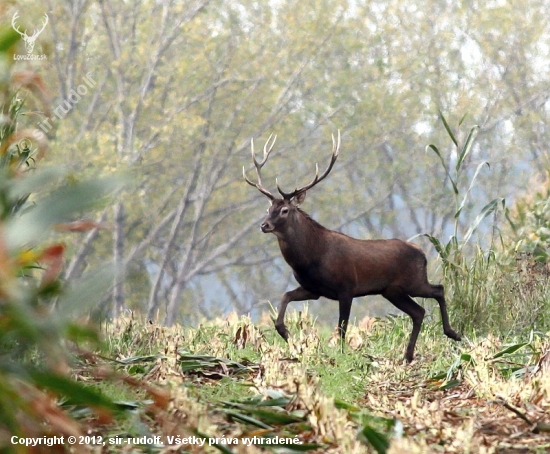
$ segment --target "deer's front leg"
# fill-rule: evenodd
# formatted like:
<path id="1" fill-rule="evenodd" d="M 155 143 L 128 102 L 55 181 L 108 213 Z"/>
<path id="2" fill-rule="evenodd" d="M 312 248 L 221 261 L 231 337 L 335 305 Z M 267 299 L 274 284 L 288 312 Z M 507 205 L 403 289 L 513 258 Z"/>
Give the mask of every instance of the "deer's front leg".
<path id="1" fill-rule="evenodd" d="M 293 301 L 317 300 L 320 296 L 301 287 L 295 289 L 284 294 L 280 303 L 277 319 L 275 323 L 275 327 L 277 331 L 285 341 L 288 341 L 288 331 L 284 323 L 284 320 L 286 309 L 289 303 Z"/>

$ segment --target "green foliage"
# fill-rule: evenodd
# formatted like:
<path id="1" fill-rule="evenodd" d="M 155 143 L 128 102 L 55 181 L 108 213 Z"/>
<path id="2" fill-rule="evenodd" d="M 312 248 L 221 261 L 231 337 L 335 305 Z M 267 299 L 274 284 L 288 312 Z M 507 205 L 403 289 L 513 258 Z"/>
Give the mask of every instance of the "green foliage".
<path id="1" fill-rule="evenodd" d="M 344 352 L 335 344 L 331 346 L 331 333 L 317 328 L 313 320 L 306 314 L 293 313 L 294 325 L 289 344 L 281 342 L 272 326 L 256 326 L 246 317 L 232 317 L 203 322 L 200 328 L 161 327 L 126 318 L 104 327 L 118 370 L 131 374 L 134 379 L 168 384 L 172 391 L 170 405 L 167 409 L 152 407 L 144 396 L 127 397 L 126 406 L 134 409 L 135 421 L 118 420 L 109 431 L 133 435 L 147 431 L 164 434 L 175 429 L 211 440 L 236 438 L 241 449 L 246 438 L 256 436 L 255 447 L 265 449 L 279 437 L 295 438 L 302 443 L 284 447 L 289 451 L 384 452 L 464 452 L 467 446 L 477 446 L 484 432 L 471 434 L 471 424 L 489 417 L 498 427 L 518 423 L 507 419 L 505 414 L 495 412 L 495 405 L 501 405 L 509 411 L 523 413 L 523 407 L 530 408 L 527 418 L 545 431 L 545 408 L 550 377 L 544 374 L 550 342 L 547 335 L 533 333 L 504 339 L 493 336 L 467 339 L 460 344 L 444 341 L 439 322 L 427 320 L 418 345 L 417 361 L 406 366 L 401 357 L 406 341 L 401 332 L 411 327 L 406 317 L 375 321 L 367 330 L 351 325 L 349 343 Z M 232 445 L 211 441 L 220 452 L 235 452 Z M 488 446 L 496 446 L 502 439 L 483 441 Z M 161 448 L 149 447 L 151 453 Z M 132 341 L 118 342 L 123 337 Z"/>
<path id="2" fill-rule="evenodd" d="M 472 127 L 463 140 L 454 132 L 442 112 L 438 112 L 445 129 L 453 144 L 451 154 L 456 163 L 451 169 L 447 162 L 451 161 L 451 156 L 445 157 L 436 145 L 431 144 L 426 148 L 435 152 L 439 159 L 451 186 L 454 203 L 454 230 L 446 244 L 431 234 L 425 234 L 434 246 L 442 261 L 446 289 L 450 299 L 454 323 L 460 331 L 471 332 L 475 330 L 486 332 L 497 327 L 502 330 L 521 329 L 526 327 L 507 317 L 508 311 L 502 311 L 500 307 L 508 302 L 513 303 L 513 299 L 507 298 L 509 280 L 504 277 L 510 269 L 510 261 L 503 250 L 497 255 L 498 246 L 493 240 L 486 251 L 479 243 L 472 247 L 472 237 L 482 221 L 491 215 L 496 216 L 499 210 L 505 208 L 505 200 L 501 198 L 493 199 L 482 208 L 477 216 L 469 224 L 461 222 L 464 208 L 468 203 L 480 172 L 485 166 L 489 167 L 489 163 L 484 161 L 478 163 L 469 180 L 466 179 L 469 168 L 467 159 L 473 148 L 478 126 Z M 459 132 L 465 118 L 464 115 L 457 124 Z M 522 313 L 527 313 L 531 308 L 520 308 Z"/>
<path id="3" fill-rule="evenodd" d="M 490 243 L 482 240 L 473 245 L 473 235 L 483 220 L 490 216 L 497 218 L 498 213 L 505 209 L 505 199 L 494 199 L 485 205 L 471 222 L 458 222 L 464 217 L 463 208 L 468 204 L 481 169 L 489 164 L 485 162 L 479 163 L 471 174 L 469 183 L 465 177 L 468 173 L 467 158 L 473 147 L 477 127 L 471 128 L 463 141 L 459 139 L 441 112 L 440 114 L 444 127 L 453 144 L 453 155 L 457 162 L 452 168 L 447 164 L 450 160 L 434 144 L 427 147 L 437 154 L 448 178 L 454 199 L 454 231 L 446 243 L 431 235 L 426 235 L 435 247 L 442 261 L 442 268 L 454 324 L 461 331 L 467 333 L 505 332 L 518 334 L 527 330 L 547 330 L 550 326 L 546 314 L 550 308 L 548 296 L 550 289 L 547 282 L 548 269 L 543 263 L 537 264 L 534 256 L 527 254 L 516 254 L 514 249 L 506 246 L 507 241 L 503 236 L 493 237 Z M 530 242 L 525 230 L 519 225 L 525 225 L 525 229 L 533 228 L 534 224 L 528 220 L 541 219 L 541 210 L 544 205 L 542 194 L 537 192 L 536 203 L 528 204 L 521 200 L 512 211 L 505 211 L 509 220 L 514 213 L 516 238 L 522 237 L 516 249 L 524 247 L 531 251 L 543 242 Z M 459 123 L 459 128 L 463 121 L 464 116 Z"/>
<path id="4" fill-rule="evenodd" d="M 492 371 L 498 374 L 505 380 L 524 379 L 534 372 L 536 365 L 540 358 L 540 351 L 532 333 L 528 342 L 524 341 L 508 345 L 497 352 L 481 358 L 476 355 L 477 361 L 471 353 L 462 353 L 456 356 L 453 362 L 446 371 L 437 373 L 429 379 L 437 385 L 438 389 L 446 390 L 463 384 L 465 376 L 481 367 L 490 367 Z"/>
<path id="5" fill-rule="evenodd" d="M 36 143 L 33 136 L 19 125 L 20 117 L 28 113 L 23 98 L 27 87 L 14 88 L 12 83 L 22 75 L 8 67 L 2 68 L 6 77 L 0 79 L 0 352 L 0 446 L 3 452 L 17 451 L 17 445 L 10 443 L 10 436 L 77 435 L 81 433 L 79 425 L 56 402 L 63 399 L 68 405 L 95 409 L 98 413 L 108 414 L 117 409 L 116 405 L 97 390 L 76 381 L 68 375 L 69 356 L 65 347 L 73 343 L 99 345 L 97 330 L 74 321 L 75 309 L 82 311 L 94 304 L 114 272 L 107 267 L 99 273 L 90 273 L 68 286 L 60 279 L 64 258 L 65 244 L 54 240 L 53 226 L 62 226 L 102 203 L 120 186 L 120 178 L 99 178 L 92 181 L 82 181 L 62 167 L 43 167 L 37 163 L 45 154 L 45 143 Z M 4 63 L 9 49 L 14 42 L 13 37 L 6 27 L 0 34 L 0 63 Z M 26 72 L 25 76 L 36 88 L 41 85 L 38 76 Z M 55 311 L 52 304 L 55 299 L 62 312 Z"/>
<path id="6" fill-rule="evenodd" d="M 455 260 L 459 259 L 464 248 L 469 242 L 473 234 L 484 219 L 495 212 L 500 206 L 505 207 L 505 200 L 501 198 L 493 200 L 483 207 L 478 215 L 468 227 L 461 237 L 460 219 L 462 211 L 467 203 L 476 182 L 477 177 L 484 166 L 490 167 L 488 161 L 479 163 L 467 187 L 463 188 L 461 184 L 464 180 L 467 168 L 465 161 L 471 151 L 479 126 L 472 127 L 463 143 L 459 143 L 442 112 L 438 112 L 446 130 L 454 145 L 452 152 L 456 161 L 454 168 L 450 169 L 446 163 L 447 159 L 435 145 L 431 144 L 426 147 L 436 153 L 448 179 L 451 183 L 455 206 L 454 215 L 454 230 L 447 243 L 443 244 L 436 238 L 431 235 L 426 235 L 433 244 L 444 263 L 450 266 L 456 266 Z M 464 115 L 459 122 L 459 129 L 465 118 Z"/>
<path id="7" fill-rule="evenodd" d="M 515 242 L 515 250 L 519 252 L 530 253 L 538 260 L 547 262 L 550 256 L 550 188 L 548 176 L 547 174 L 544 183 L 535 185 L 525 196 L 519 198 L 515 203 L 512 209 L 507 210 L 506 216 L 512 231 L 511 235 Z"/>

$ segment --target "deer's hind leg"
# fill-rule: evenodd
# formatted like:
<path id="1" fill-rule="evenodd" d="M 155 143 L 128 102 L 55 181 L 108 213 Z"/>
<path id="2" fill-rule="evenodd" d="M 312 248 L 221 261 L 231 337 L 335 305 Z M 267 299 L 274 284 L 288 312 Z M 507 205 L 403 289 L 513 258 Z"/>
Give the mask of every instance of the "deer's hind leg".
<path id="1" fill-rule="evenodd" d="M 382 296 L 392 303 L 396 307 L 411 317 L 413 323 L 413 327 L 405 353 L 405 358 L 409 363 L 412 362 L 414 355 L 414 351 L 417 339 L 420 332 L 425 313 L 425 309 L 418 304 L 400 288 L 387 288 L 382 294 Z"/>
<path id="2" fill-rule="evenodd" d="M 444 289 L 443 285 L 432 285 L 427 282 L 423 289 L 418 293 L 410 296 L 415 296 L 427 298 L 431 298 L 435 299 L 438 303 L 440 308 L 441 316 L 443 327 L 444 334 L 448 337 L 456 341 L 461 341 L 461 336 L 457 332 L 453 330 L 450 324 L 447 309 L 446 301 L 444 295 Z"/>

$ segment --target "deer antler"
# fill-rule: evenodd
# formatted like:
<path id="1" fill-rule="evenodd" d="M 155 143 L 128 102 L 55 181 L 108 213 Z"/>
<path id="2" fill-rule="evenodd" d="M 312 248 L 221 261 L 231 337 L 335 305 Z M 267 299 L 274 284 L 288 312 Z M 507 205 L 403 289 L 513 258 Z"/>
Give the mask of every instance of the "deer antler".
<path id="1" fill-rule="evenodd" d="M 48 15 L 46 14 L 44 14 L 43 24 L 42 28 L 39 31 L 37 30 L 34 31 L 32 37 L 38 36 L 45 28 L 48 23 L 49 19 Z"/>
<path id="2" fill-rule="evenodd" d="M 20 31 L 18 26 L 16 25 L 16 21 L 19 16 L 18 11 L 16 11 L 12 18 L 12 28 L 18 33 L 22 36 L 26 36 L 26 29 L 24 33 Z"/>
<path id="3" fill-rule="evenodd" d="M 273 137 L 273 134 L 271 134 L 265 144 L 263 150 L 263 158 L 261 162 L 257 161 L 255 156 L 254 145 L 253 139 L 251 139 L 251 153 L 253 162 L 256 168 L 258 182 L 254 183 L 247 178 L 244 166 L 243 167 L 243 176 L 246 182 L 250 185 L 257 188 L 260 192 L 267 196 L 271 201 L 275 200 L 275 196 L 262 186 L 261 177 L 261 169 L 268 159 L 269 155 L 272 150 L 276 140 L 276 136 Z M 271 141 L 272 137 L 274 139 Z M 269 148 L 268 147 L 271 140 Z"/>
<path id="4" fill-rule="evenodd" d="M 329 165 L 323 174 L 319 178 L 319 171 L 318 164 L 316 164 L 316 171 L 314 179 L 307 185 L 301 188 L 296 189 L 290 193 L 286 193 L 282 191 L 277 182 L 277 188 L 279 192 L 284 199 L 289 200 L 301 193 L 302 193 L 310 189 L 327 177 L 331 171 L 337 158 L 339 153 L 341 140 L 340 136 L 340 132 L 338 129 L 337 139 L 336 141 L 333 134 L 332 136 L 332 142 L 333 144 L 331 160 Z"/>
<path id="5" fill-rule="evenodd" d="M 27 29 L 22 33 L 16 23 L 19 16 L 18 11 L 16 11 L 12 18 L 12 26 L 14 30 L 22 36 L 28 54 L 30 54 L 33 50 L 36 39 L 45 28 L 48 23 L 49 19 L 47 14 L 44 15 L 42 28 L 38 30 L 34 30 L 33 34 L 30 36 L 27 35 Z"/>

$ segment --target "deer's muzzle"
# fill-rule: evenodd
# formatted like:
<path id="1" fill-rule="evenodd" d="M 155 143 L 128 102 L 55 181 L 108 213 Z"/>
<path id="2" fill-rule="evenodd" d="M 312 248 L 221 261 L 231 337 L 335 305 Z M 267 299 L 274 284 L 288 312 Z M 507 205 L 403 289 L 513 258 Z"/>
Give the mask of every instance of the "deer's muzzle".
<path id="1" fill-rule="evenodd" d="M 260 227 L 262 232 L 264 233 L 268 233 L 273 231 L 274 227 L 270 224 L 272 223 L 266 222 L 264 221 L 261 225 Z"/>

